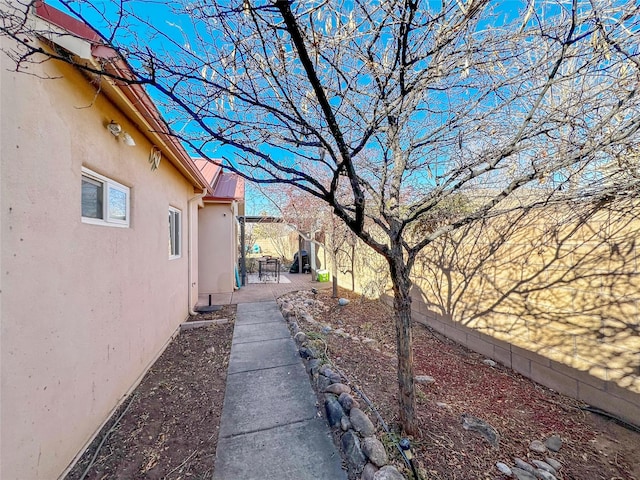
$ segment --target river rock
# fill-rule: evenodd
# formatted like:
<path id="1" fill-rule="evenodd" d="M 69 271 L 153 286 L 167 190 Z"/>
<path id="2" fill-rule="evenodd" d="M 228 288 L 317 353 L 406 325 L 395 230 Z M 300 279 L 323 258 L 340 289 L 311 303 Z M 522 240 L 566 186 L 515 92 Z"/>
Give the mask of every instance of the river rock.
<path id="1" fill-rule="evenodd" d="M 520 458 L 514 458 L 514 462 L 516 466 L 517 467 L 528 472 L 532 474 L 534 474 L 535 470 L 535 467 L 534 467 Z"/>
<path id="2" fill-rule="evenodd" d="M 350 393 L 352 389 L 348 386 L 344 384 L 340 383 L 332 383 L 324 389 L 324 392 L 339 395 L 343 393 Z"/>
<path id="3" fill-rule="evenodd" d="M 365 437 L 373 435 L 375 432 L 375 428 L 373 424 L 367 415 L 363 411 L 358 408 L 352 408 L 349 417 L 354 429 L 360 433 Z"/>
<path id="4" fill-rule="evenodd" d="M 530 443 L 529 448 L 530 450 L 535 452 L 538 453 L 544 453 L 548 450 L 547 449 L 544 444 L 540 441 L 539 440 L 535 440 Z"/>
<path id="5" fill-rule="evenodd" d="M 346 431 L 345 432 L 352 428 L 351 422 L 350 421 L 347 415 L 345 415 L 341 418 L 340 423 L 340 424 L 342 431 Z"/>
<path id="6" fill-rule="evenodd" d="M 303 344 L 307 341 L 307 337 L 305 333 L 300 331 L 294 335 L 294 339 L 298 345 L 302 345 Z"/>
<path id="7" fill-rule="evenodd" d="M 313 376 L 317 375 L 318 369 L 322 362 L 320 359 L 313 359 L 308 362 L 307 367 L 307 372 L 311 374 Z"/>
<path id="8" fill-rule="evenodd" d="M 345 412 L 349 412 L 352 408 L 356 407 L 357 409 L 358 405 L 356 401 L 353 397 L 353 396 L 346 392 L 344 392 L 339 395 L 338 399 L 340 403 L 345 411 Z"/>
<path id="9" fill-rule="evenodd" d="M 331 386 L 331 380 L 325 376 L 323 375 L 318 375 L 317 381 L 316 383 L 319 391 L 323 392 L 330 384 Z"/>
<path id="10" fill-rule="evenodd" d="M 302 347 L 299 349 L 299 353 L 302 358 L 307 359 L 315 358 L 316 357 L 315 352 L 311 349 L 307 347 Z"/>
<path id="11" fill-rule="evenodd" d="M 419 375 L 415 377 L 415 382 L 421 384 L 430 384 L 435 383 L 435 378 L 431 376 L 427 375 Z"/>
<path id="12" fill-rule="evenodd" d="M 405 480 L 405 478 L 397 469 L 397 468 L 391 465 L 388 465 L 383 467 L 375 473 L 373 479 L 376 480 Z"/>
<path id="13" fill-rule="evenodd" d="M 341 424 L 341 420 L 345 413 L 341 406 L 336 397 L 332 396 L 328 396 L 325 401 L 325 410 L 327 415 L 327 419 L 331 427 L 335 427 Z"/>
<path id="14" fill-rule="evenodd" d="M 553 435 L 545 440 L 544 445 L 550 450 L 554 452 L 558 452 L 561 449 L 562 445 L 562 441 L 560 437 L 556 435 Z"/>
<path id="15" fill-rule="evenodd" d="M 504 463 L 500 462 L 497 462 L 495 466 L 499 471 L 505 475 L 510 477 L 512 474 L 511 468 Z"/>
<path id="16" fill-rule="evenodd" d="M 341 441 L 342 449 L 349 464 L 358 471 L 362 470 L 366 462 L 366 458 L 362 452 L 359 439 L 353 430 L 348 430 L 342 437 Z"/>
<path id="17" fill-rule="evenodd" d="M 345 306 L 349 304 L 351 302 L 347 299 L 345 298 L 341 298 L 338 300 L 338 304 L 341 306 Z"/>
<path id="18" fill-rule="evenodd" d="M 381 467 L 388 463 L 388 459 L 387 454 L 383 444 L 374 436 L 365 437 L 362 443 L 362 450 L 365 455 L 369 460 L 372 463 L 378 467 Z"/>
<path id="19" fill-rule="evenodd" d="M 549 472 L 544 470 L 539 469 L 535 471 L 535 475 L 538 479 L 543 480 L 557 480 L 556 476 Z"/>
<path id="20" fill-rule="evenodd" d="M 329 365 L 325 364 L 319 369 L 319 373 L 324 376 L 329 377 L 333 374 L 335 373 L 330 367 Z"/>
<path id="21" fill-rule="evenodd" d="M 554 475 L 557 475 L 557 471 L 549 464 L 545 462 L 538 460 L 535 460 L 535 459 L 530 462 L 538 468 L 546 471 Z"/>
<path id="22" fill-rule="evenodd" d="M 562 464 L 558 461 L 552 458 L 548 457 L 545 458 L 546 463 L 547 463 L 551 466 L 557 471 L 558 471 L 562 468 Z"/>
<path id="23" fill-rule="evenodd" d="M 379 470 L 376 466 L 371 463 L 367 463 L 365 466 L 361 476 L 361 480 L 373 480 L 375 473 Z"/>
<path id="24" fill-rule="evenodd" d="M 499 443 L 499 435 L 496 429 L 481 419 L 465 413 L 461 416 L 464 429 L 478 432 L 495 448 L 497 448 Z"/>
<path id="25" fill-rule="evenodd" d="M 528 472 L 517 467 L 515 467 L 511 470 L 513 474 L 517 480 L 537 480 L 535 476 L 535 475 L 532 474 Z"/>

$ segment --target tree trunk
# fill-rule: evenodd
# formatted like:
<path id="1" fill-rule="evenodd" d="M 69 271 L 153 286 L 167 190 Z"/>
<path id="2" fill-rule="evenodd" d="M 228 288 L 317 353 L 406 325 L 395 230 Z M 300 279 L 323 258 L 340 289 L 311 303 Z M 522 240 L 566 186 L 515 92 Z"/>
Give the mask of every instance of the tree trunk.
<path id="1" fill-rule="evenodd" d="M 412 435 L 417 433 L 417 422 L 415 414 L 415 399 L 412 341 L 411 322 L 411 299 L 410 294 L 411 282 L 409 278 L 409 272 L 402 258 L 393 257 L 388 259 L 391 269 L 391 277 L 393 285 L 398 367 L 399 403 L 400 422 L 403 429 L 406 434 Z"/>
<path id="2" fill-rule="evenodd" d="M 332 258 L 332 297 L 337 299 L 338 295 L 338 277 L 337 254 L 335 250 L 332 250 L 331 254 Z"/>
<path id="3" fill-rule="evenodd" d="M 351 270 L 352 284 L 352 288 L 351 290 L 355 292 L 356 288 L 355 283 L 355 241 L 351 246 Z"/>

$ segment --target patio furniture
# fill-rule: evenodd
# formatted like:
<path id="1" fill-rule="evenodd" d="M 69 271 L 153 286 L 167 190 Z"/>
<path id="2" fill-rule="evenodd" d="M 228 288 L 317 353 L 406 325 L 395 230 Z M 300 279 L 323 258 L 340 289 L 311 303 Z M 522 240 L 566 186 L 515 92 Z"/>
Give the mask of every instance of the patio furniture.
<path id="1" fill-rule="evenodd" d="M 278 284 L 280 281 L 280 259 L 271 257 L 264 257 L 258 260 L 258 275 L 260 281 L 267 281 L 270 279 L 275 279 Z"/>

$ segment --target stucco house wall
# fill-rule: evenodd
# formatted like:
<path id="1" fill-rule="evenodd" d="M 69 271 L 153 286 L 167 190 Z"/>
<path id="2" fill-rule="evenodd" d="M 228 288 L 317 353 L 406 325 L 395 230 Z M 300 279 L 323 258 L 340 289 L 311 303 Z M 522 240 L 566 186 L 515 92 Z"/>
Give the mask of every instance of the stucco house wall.
<path id="1" fill-rule="evenodd" d="M 151 171 L 148 160 L 151 144 L 122 113 L 90 84 L 76 69 L 51 62 L 31 66 L 31 71 L 51 80 L 9 72 L 13 65 L 2 55 L 0 68 L 1 102 L 0 172 L 1 268 L 1 427 L 0 478 L 5 479 L 56 479 L 165 346 L 189 312 L 188 227 L 196 228 L 197 221 L 188 221 L 188 208 L 197 209 L 194 186 L 165 159 L 157 171 Z M 88 224 L 81 221 L 81 175 L 83 166 L 130 188 L 130 227 L 124 228 Z M 168 259 L 168 207 L 181 210 L 182 254 L 178 259 Z M 135 139 L 136 147 L 128 147 L 104 128 L 113 119 Z M 195 274 L 192 287 L 197 292 L 197 247 L 192 244 Z"/>
<path id="2" fill-rule="evenodd" d="M 237 263 L 237 226 L 232 203 L 213 203 L 205 202 L 205 206 L 198 211 L 199 237 L 199 255 L 198 259 L 199 287 L 201 294 L 226 293 L 233 292 L 235 284 L 235 270 Z"/>

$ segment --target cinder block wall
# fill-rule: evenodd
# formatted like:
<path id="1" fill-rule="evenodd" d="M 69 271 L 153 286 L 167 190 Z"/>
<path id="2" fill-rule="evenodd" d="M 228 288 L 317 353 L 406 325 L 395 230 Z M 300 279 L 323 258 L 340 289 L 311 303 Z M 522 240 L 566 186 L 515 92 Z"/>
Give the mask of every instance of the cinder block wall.
<path id="1" fill-rule="evenodd" d="M 614 381 L 606 381 L 591 374 L 545 356 L 485 334 L 454 321 L 428 311 L 425 303 L 418 300 L 412 304 L 414 320 L 435 330 L 445 336 L 452 339 L 470 349 L 496 361 L 547 387 L 613 414 L 633 424 L 640 425 L 640 393 L 621 387 Z M 382 299 L 391 305 L 394 300 L 388 295 L 384 295 Z"/>
<path id="2" fill-rule="evenodd" d="M 525 214 L 516 214 L 469 228 L 437 241 L 425 250 L 414 268 L 413 313 L 415 319 L 470 348 L 506 365 L 544 385 L 615 414 L 635 424 L 640 423 L 640 294 L 639 251 L 635 240 L 640 237 L 639 207 L 636 203 L 614 205 L 607 208 L 589 206 L 543 209 Z M 389 284 L 385 262 L 361 244 L 356 253 L 356 290 L 372 296 L 380 295 Z M 341 285 L 351 288 L 351 277 L 344 275 L 338 278 Z"/>

